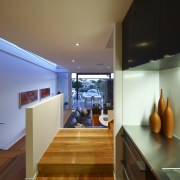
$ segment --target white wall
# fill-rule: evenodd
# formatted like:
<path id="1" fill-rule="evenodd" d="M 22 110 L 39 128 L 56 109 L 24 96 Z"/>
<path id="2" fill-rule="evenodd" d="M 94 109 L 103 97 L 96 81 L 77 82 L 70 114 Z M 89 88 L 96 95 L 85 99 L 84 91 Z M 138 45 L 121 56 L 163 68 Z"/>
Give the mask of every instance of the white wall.
<path id="1" fill-rule="evenodd" d="M 149 123 L 149 117 L 152 111 L 152 109 L 154 102 L 158 103 L 159 97 L 159 72 L 157 71 L 124 71 L 123 74 L 123 125 L 148 125 Z"/>
<path id="2" fill-rule="evenodd" d="M 160 94 L 160 90 L 163 89 L 163 93 L 165 101 L 167 101 L 167 97 L 170 97 L 170 102 L 174 115 L 174 134 L 180 138 L 180 120 L 179 122 L 180 116 L 180 100 L 179 96 L 180 88 L 180 68 L 175 68 L 159 71 L 123 71 L 123 125 L 149 125 L 149 117 L 152 111 L 152 106 L 155 101 L 157 106 Z M 173 57 L 176 58 L 177 56 Z"/>
<path id="3" fill-rule="evenodd" d="M 115 144 L 114 150 L 115 148 L 114 155 L 114 171 L 115 177 L 117 180 L 121 178 L 122 176 L 122 170 L 120 162 L 120 159 L 122 159 L 122 146 L 121 137 L 122 117 L 122 113 L 123 115 L 122 108 L 122 104 L 123 100 L 122 95 L 123 91 L 122 86 L 122 24 L 120 23 L 116 23 L 114 27 L 114 51 L 113 55 L 114 61 L 114 146 Z"/>
<path id="4" fill-rule="evenodd" d="M 50 87 L 51 89 L 51 96 L 56 95 L 56 88 L 57 78 L 56 73 L 31 63 L 3 51 L 0 51 L 0 81 L 1 85 L 0 90 L 0 122 L 6 123 L 4 125 L 0 125 L 0 149 L 7 149 L 23 136 L 24 136 L 26 127 L 25 120 L 25 108 L 27 107 L 38 102 L 26 105 L 19 109 L 19 103 L 18 94 L 21 92 L 38 89 Z"/>
<path id="5" fill-rule="evenodd" d="M 160 89 L 163 89 L 163 93 L 165 101 L 167 101 L 167 97 L 170 97 L 170 104 L 174 114 L 174 124 L 175 122 L 174 130 L 174 134 L 180 138 L 180 102 L 180 68 L 175 68 L 173 69 L 172 69 L 160 71 Z"/>
<path id="6" fill-rule="evenodd" d="M 58 76 L 57 83 L 57 91 L 59 91 L 64 94 L 64 102 L 69 102 L 69 106 L 72 106 L 70 105 L 71 97 L 71 83 L 72 85 L 71 78 L 71 73 L 66 73 L 62 72 L 64 73 L 57 73 L 57 78 Z"/>
<path id="7" fill-rule="evenodd" d="M 63 121 L 63 101 L 64 99 L 63 94 L 61 94 L 46 100 L 26 109 L 26 125 L 27 123 L 26 132 L 26 179 L 29 180 L 35 179 L 35 177 L 37 173 L 37 165 L 40 159 L 57 133 Z"/>

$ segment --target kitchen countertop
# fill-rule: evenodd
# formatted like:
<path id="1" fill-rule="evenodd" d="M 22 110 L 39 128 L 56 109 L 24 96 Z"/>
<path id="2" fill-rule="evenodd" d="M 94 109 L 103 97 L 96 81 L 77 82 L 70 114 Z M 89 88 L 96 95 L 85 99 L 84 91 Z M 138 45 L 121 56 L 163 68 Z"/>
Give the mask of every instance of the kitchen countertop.
<path id="1" fill-rule="evenodd" d="M 163 168 L 180 168 L 180 140 L 174 137 L 171 139 L 166 138 L 161 134 L 156 134 L 151 132 L 149 126 L 123 126 L 123 127 L 125 131 L 129 136 L 135 146 L 139 151 L 139 152 L 144 160 L 156 177 L 157 179 L 164 180 L 169 180 L 168 176 L 166 174 L 162 169 Z"/>

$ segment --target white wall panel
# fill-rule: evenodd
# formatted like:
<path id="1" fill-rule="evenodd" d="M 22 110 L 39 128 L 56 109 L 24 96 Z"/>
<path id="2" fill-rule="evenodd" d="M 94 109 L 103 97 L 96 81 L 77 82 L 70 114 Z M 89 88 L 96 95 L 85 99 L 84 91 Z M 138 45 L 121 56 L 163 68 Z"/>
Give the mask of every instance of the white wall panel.
<path id="1" fill-rule="evenodd" d="M 148 125 L 149 123 L 149 117 L 151 113 L 154 102 L 158 103 L 159 93 L 159 72 L 155 71 L 123 71 L 123 125 Z"/>
<path id="2" fill-rule="evenodd" d="M 19 109 L 19 103 L 18 94 L 21 92 L 33 90 L 50 87 L 51 89 L 51 96 L 56 95 L 56 90 L 57 78 L 56 73 L 53 72 L 19 58 L 10 54 L 3 52 L 5 51 L 0 51 L 0 84 L 1 82 L 0 89 L 0 122 L 4 122 L 4 125 L 0 125 L 0 149 L 7 149 L 23 136 L 24 136 L 26 127 L 25 120 L 25 108 L 29 106 L 38 102 L 39 100 L 33 103 L 26 105 Z"/>
<path id="3" fill-rule="evenodd" d="M 123 73 L 122 68 L 122 24 L 120 23 L 116 23 L 114 27 L 114 54 L 113 52 L 114 60 L 114 142 L 115 146 L 114 159 L 114 170 L 115 178 L 117 179 L 121 179 L 122 175 L 122 168 L 119 160 L 122 159 L 122 141 L 121 137 L 122 119 L 122 113 L 123 115 L 122 108 L 123 96 L 122 77 Z"/>
<path id="4" fill-rule="evenodd" d="M 64 102 L 70 102 L 71 100 L 69 97 L 69 93 L 72 93 L 68 90 L 71 90 L 71 87 L 69 87 L 69 83 L 73 83 L 71 82 L 71 78 L 70 76 L 71 74 L 66 72 L 64 73 L 63 71 L 62 73 L 58 73 L 57 75 L 58 79 L 57 80 L 57 91 L 59 91 L 64 94 Z"/>
<path id="5" fill-rule="evenodd" d="M 26 132 L 27 132 L 26 137 L 26 179 L 33 179 L 37 173 L 37 165 L 40 159 L 57 133 L 63 121 L 63 112 L 64 110 L 62 105 L 63 103 L 63 98 L 64 100 L 63 94 L 61 94 L 46 100 L 26 109 L 26 125 L 27 123 Z"/>
<path id="6" fill-rule="evenodd" d="M 160 71 L 160 89 L 163 89 L 164 98 L 167 103 L 167 97 L 170 97 L 170 104 L 174 114 L 174 124 L 175 122 L 174 130 L 174 134 L 180 138 L 180 68 L 174 68 L 176 69 L 172 69 Z"/>

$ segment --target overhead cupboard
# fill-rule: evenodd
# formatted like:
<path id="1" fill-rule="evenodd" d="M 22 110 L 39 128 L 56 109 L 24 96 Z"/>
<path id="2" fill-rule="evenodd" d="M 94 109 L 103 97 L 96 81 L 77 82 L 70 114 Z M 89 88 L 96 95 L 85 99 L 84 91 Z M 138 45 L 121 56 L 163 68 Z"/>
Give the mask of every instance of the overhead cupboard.
<path id="1" fill-rule="evenodd" d="M 123 70 L 129 69 L 129 68 L 144 64 L 150 61 L 155 61 L 175 54 L 180 53 L 180 23 L 178 19 L 180 17 L 180 13 L 179 9 L 180 5 L 180 0 L 134 0 L 125 17 L 123 21 L 122 28 L 122 38 L 123 36 L 122 42 Z"/>

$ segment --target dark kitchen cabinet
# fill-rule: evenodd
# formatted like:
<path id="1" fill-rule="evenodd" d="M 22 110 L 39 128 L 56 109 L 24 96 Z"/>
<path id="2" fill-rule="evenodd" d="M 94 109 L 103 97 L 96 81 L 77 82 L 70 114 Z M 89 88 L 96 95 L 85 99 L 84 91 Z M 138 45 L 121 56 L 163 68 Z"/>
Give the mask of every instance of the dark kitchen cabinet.
<path id="1" fill-rule="evenodd" d="M 168 55 L 172 55 L 180 53 L 180 24 L 178 20 L 180 16 L 180 0 L 134 0 L 127 14 L 124 19 L 122 26 L 122 37 L 123 35 L 122 42 L 122 52 L 123 70 L 140 65 L 144 64 L 152 60 L 158 60 Z"/>
<path id="2" fill-rule="evenodd" d="M 129 137 L 126 133 L 124 130 L 122 135 L 123 141 L 123 160 L 120 162 L 122 162 L 123 170 L 123 175 L 124 179 L 131 180 L 156 180 L 156 178 L 149 168 L 146 163 L 143 159 L 133 143 L 132 142 Z"/>
<path id="3" fill-rule="evenodd" d="M 149 60 L 152 60 L 159 59 L 159 47 L 158 43 L 159 39 L 159 18 L 160 0 L 135 0 L 134 3 L 134 20 L 133 27 L 134 47 L 133 52 L 134 58 L 134 62 L 136 65 L 143 64 L 149 62 Z"/>
<path id="4" fill-rule="evenodd" d="M 172 55 L 176 54 L 180 52 L 180 20 L 179 22 L 180 14 L 180 1 L 178 0 L 161 0 L 160 22 L 160 38 L 159 43 L 160 41 L 160 56 L 163 57 L 166 55 Z"/>
<path id="5" fill-rule="evenodd" d="M 133 53 L 132 55 L 133 49 L 133 17 L 134 9 L 133 11 L 134 5 L 132 4 L 123 22 L 122 29 L 123 36 L 122 37 L 122 49 L 123 55 L 122 53 L 123 59 L 123 64 L 122 62 L 123 69 L 126 69 L 130 67 L 131 66 L 133 66 Z"/>
<path id="6" fill-rule="evenodd" d="M 133 67 L 147 62 L 150 60 L 158 59 L 159 57 L 159 45 L 157 44 L 159 35 L 159 15 L 160 1 L 158 0 L 134 0 L 125 18 L 124 19 L 122 27 L 123 37 L 122 43 L 123 45 L 123 69 L 128 69 L 129 67 Z"/>

